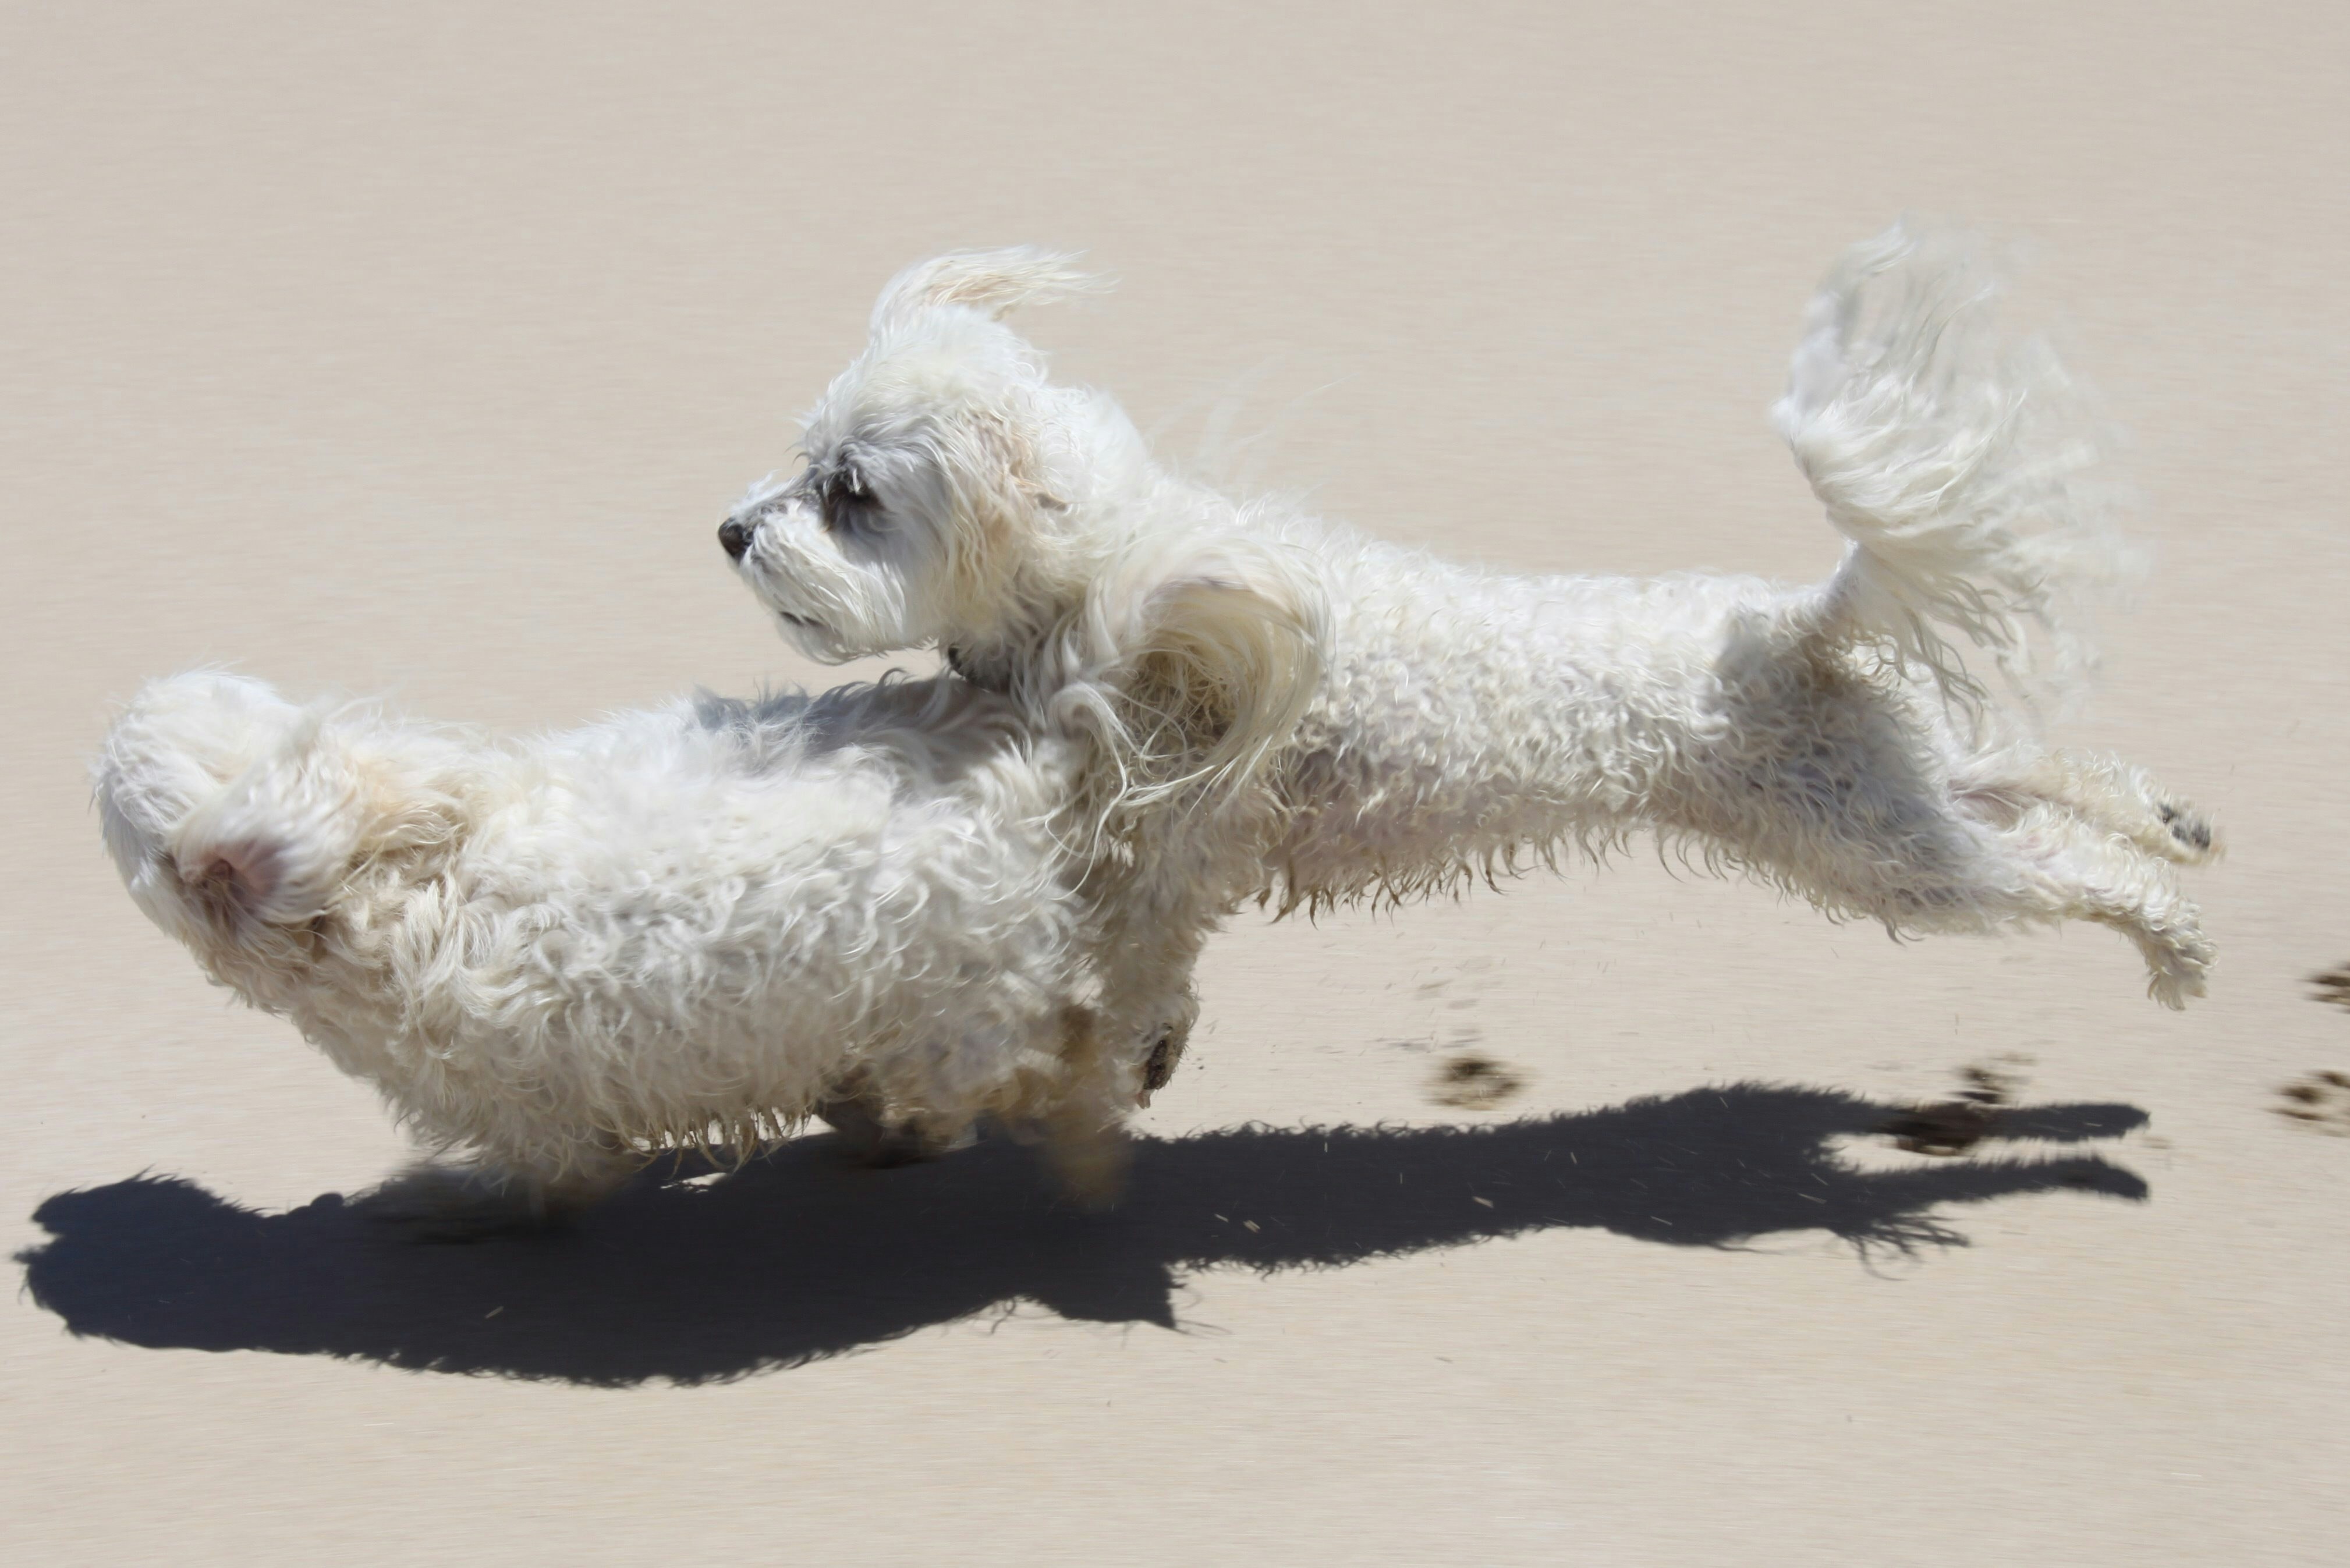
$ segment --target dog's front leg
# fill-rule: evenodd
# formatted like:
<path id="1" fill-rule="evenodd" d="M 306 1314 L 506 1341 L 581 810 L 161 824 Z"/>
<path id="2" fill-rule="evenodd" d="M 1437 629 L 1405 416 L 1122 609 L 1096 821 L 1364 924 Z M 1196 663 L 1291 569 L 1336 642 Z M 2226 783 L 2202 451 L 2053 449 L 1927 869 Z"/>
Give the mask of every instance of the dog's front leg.
<path id="1" fill-rule="evenodd" d="M 1082 1207 L 1097 1210 L 1113 1207 L 1121 1194 L 1132 1157 L 1124 1120 L 1136 1102 L 1136 1065 L 1131 1061 L 1128 1034 L 1097 1009 L 1073 1005 L 1063 1009 L 1059 1054 L 1061 1070 L 1049 1099 L 1037 1117 L 1046 1159 L 1064 1191 Z"/>
<path id="2" fill-rule="evenodd" d="M 915 1124 L 890 1121 L 885 1102 L 866 1074 L 858 1069 L 835 1084 L 813 1107 L 814 1115 L 833 1129 L 841 1156 L 855 1163 L 876 1168 L 889 1168 L 937 1158 L 945 1151 L 939 1141 Z"/>

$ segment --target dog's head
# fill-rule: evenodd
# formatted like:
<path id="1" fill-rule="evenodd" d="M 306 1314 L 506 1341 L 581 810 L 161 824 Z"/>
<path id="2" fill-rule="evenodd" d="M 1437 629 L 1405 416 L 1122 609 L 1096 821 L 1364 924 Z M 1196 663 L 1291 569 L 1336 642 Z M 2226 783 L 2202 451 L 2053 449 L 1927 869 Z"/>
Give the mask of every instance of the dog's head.
<path id="1" fill-rule="evenodd" d="M 1084 576 L 1088 545 L 1070 511 L 1110 471 L 1141 462 L 1140 441 L 1112 404 L 1048 384 L 1039 357 L 1001 320 L 1013 306 L 1093 286 L 1066 258 L 1029 249 L 945 256 L 911 268 L 889 285 L 873 312 L 868 345 L 805 420 L 804 466 L 789 478 L 763 480 L 733 508 L 720 534 L 741 575 L 791 641 L 827 662 L 917 646 L 991 645 L 1014 637 Z"/>
<path id="2" fill-rule="evenodd" d="M 1051 384 L 1039 355 L 1002 320 L 1012 306 L 1095 286 L 1066 256 L 1019 249 L 950 255 L 910 268 L 885 289 L 873 313 L 868 345 L 805 421 L 803 468 L 756 484 L 720 526 L 721 542 L 745 582 L 800 649 L 825 661 L 933 646 L 982 682 L 1057 698 L 1106 717 L 1131 758 L 1152 754 L 1159 779 L 1243 772 L 1295 721 L 1317 678 L 1323 598 L 1316 578 L 1277 547 L 1253 538 L 1229 506 L 1163 473 L 1123 410 L 1105 394 Z"/>
<path id="3" fill-rule="evenodd" d="M 445 832 L 445 814 L 421 808 L 371 736 L 372 722 L 352 710 L 296 706 L 258 680 L 201 670 L 151 682 L 111 726 L 92 772 L 105 842 L 134 900 L 158 926 L 190 947 L 211 972 L 262 1005 L 275 1005 L 314 951 L 304 933 L 336 909 L 355 867 L 372 856 Z"/>

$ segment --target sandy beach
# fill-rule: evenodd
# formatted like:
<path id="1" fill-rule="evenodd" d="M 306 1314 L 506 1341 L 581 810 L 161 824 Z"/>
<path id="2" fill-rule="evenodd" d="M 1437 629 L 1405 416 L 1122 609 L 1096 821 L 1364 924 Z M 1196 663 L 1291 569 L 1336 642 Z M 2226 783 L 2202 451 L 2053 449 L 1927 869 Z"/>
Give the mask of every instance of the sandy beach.
<path id="1" fill-rule="evenodd" d="M 0 18 L 0 430 L 9 728 L 0 782 L 18 873 L 0 899 L 0 1064 L 13 1116 L 0 1166 L 0 1230 L 20 1282 L 0 1318 L 0 1557 L 57 1564 L 845 1560 L 914 1563 L 2251 1565 L 2340 1563 L 2350 1498 L 2350 1105 L 2282 1091 L 2350 1064 L 2350 1016 L 2309 982 L 2350 956 L 2345 408 L 2350 406 L 2350 14 L 2317 5 L 1562 7 L 563 6 L 138 7 L 105 1 Z M 525 729 L 677 693 L 843 679 L 786 649 L 727 570 L 712 529 L 746 483 L 791 461 L 794 419 L 856 349 L 879 284 L 936 250 L 1028 241 L 1085 251 L 1118 290 L 1023 319 L 1064 378 L 1110 388 L 1164 446 L 1380 534 L 1525 570 L 1825 574 L 1839 545 L 1767 422 L 1809 291 L 1843 247 L 1908 211 L 1959 216 L 2027 243 L 2030 286 L 2124 427 L 2153 576 L 2106 633 L 2097 699 L 2059 737 L 2138 759 L 2220 817 L 2228 858 L 2191 877 L 2221 953 L 2211 997 L 2176 1015 L 2147 1001 L 2137 958 L 2107 930 L 1908 944 L 1642 857 L 1393 915 L 1233 924 L 1201 971 L 1205 1019 L 1182 1073 L 1149 1114 L 1130 1201 L 1102 1219 L 1052 1205 L 1022 1151 L 992 1146 L 907 1171 L 856 1172 L 799 1145 L 728 1182 L 634 1194 L 569 1237 L 456 1249 L 388 1245 L 343 1205 L 408 1157 L 377 1105 L 276 1021 L 231 1004 L 130 903 L 101 850 L 84 769 L 110 709 L 147 677 L 220 660 L 299 690 L 390 694 L 416 712 Z M 1996 1137 L 1941 1156 L 1901 1149 L 1887 1123 L 1970 1086 L 1997 1081 Z M 1518 1083 L 1493 1105 L 1444 1104 L 1444 1064 L 1474 1052 Z"/>

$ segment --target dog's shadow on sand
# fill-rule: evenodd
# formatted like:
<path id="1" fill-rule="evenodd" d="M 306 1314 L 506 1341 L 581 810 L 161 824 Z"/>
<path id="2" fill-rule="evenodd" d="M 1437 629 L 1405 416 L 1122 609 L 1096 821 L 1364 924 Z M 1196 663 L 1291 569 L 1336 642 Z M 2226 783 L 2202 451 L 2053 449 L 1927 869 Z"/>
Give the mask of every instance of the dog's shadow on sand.
<path id="1" fill-rule="evenodd" d="M 332 1355 L 412 1368 L 622 1386 L 657 1378 L 694 1384 L 795 1365 L 1029 1301 L 1073 1319 L 1176 1326 L 1175 1290 L 1185 1272 L 1224 1264 L 1262 1271 L 1327 1267 L 1561 1227 L 1588 1227 L 1674 1246 L 1731 1247 L 1778 1233 L 1825 1231 L 1867 1251 L 1963 1244 L 1934 1210 L 2065 1189 L 2142 1201 L 2147 1184 L 2102 1158 L 1958 1158 L 1870 1171 L 1840 1158 L 1835 1139 L 1881 1133 L 1901 1108 L 1829 1090 L 1736 1084 L 1587 1112 L 1464 1128 L 1239 1129 L 1139 1142 L 1126 1200 L 1106 1214 L 1077 1213 L 1052 1197 L 1029 1150 L 985 1142 L 932 1164 L 878 1172 L 846 1166 L 827 1136 L 801 1138 L 736 1171 L 695 1181 L 647 1178 L 568 1231 L 470 1246 L 418 1244 L 334 1194 L 280 1215 L 243 1209 L 188 1180 L 144 1177 L 49 1198 L 33 1216 L 52 1239 L 19 1255 L 32 1298 L 76 1333 L 146 1346 Z M 2132 1106 L 2078 1104 L 2002 1110 L 1983 1127 L 1988 1137 L 2070 1143 L 2116 1137 L 2147 1121 Z"/>

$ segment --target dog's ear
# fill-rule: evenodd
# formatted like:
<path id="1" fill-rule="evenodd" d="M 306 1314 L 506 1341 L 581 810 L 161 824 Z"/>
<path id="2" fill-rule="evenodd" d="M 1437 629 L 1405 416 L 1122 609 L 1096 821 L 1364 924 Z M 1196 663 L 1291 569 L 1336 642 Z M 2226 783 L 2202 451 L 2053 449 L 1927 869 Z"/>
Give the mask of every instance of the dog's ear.
<path id="1" fill-rule="evenodd" d="M 872 327 L 876 332 L 927 309 L 950 306 L 967 307 L 997 320 L 1016 306 L 1105 289 L 1107 282 L 1077 268 L 1074 255 L 1024 246 L 990 251 L 953 253 L 920 263 L 899 274 L 883 291 L 872 315 Z"/>
<path id="2" fill-rule="evenodd" d="M 1271 753 L 1289 738 L 1320 685 L 1328 603 L 1317 576 L 1288 550 L 1244 539 L 1222 538 L 1202 545 L 1138 548 L 1097 578 L 1087 602 L 1086 639 L 1101 678 L 1096 690 L 1115 693 L 1112 731 L 1128 776 L 1126 805 L 1138 805 L 1196 787 L 1223 797 L 1257 774 Z"/>

